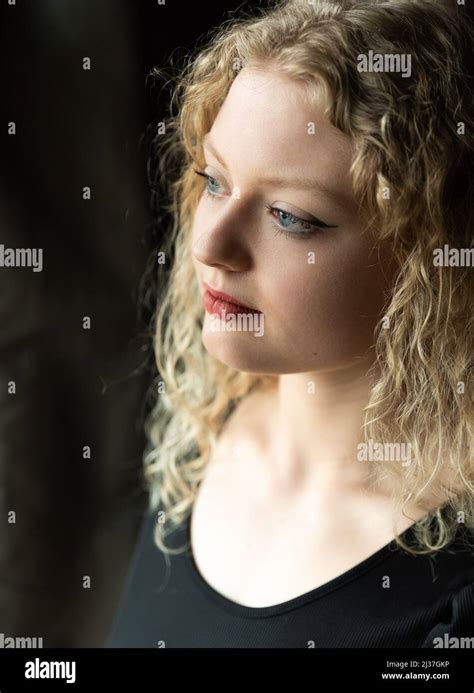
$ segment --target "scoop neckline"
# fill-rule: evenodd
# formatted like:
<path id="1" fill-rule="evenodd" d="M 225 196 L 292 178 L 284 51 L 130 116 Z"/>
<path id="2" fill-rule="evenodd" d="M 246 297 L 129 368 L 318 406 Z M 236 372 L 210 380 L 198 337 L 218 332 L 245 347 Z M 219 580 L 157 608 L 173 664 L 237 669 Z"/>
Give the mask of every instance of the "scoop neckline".
<path id="1" fill-rule="evenodd" d="M 361 561 L 344 572 L 324 583 L 291 599 L 272 605 L 256 607 L 241 604 L 227 597 L 209 584 L 200 571 L 194 558 L 191 543 L 191 512 L 186 519 L 184 528 L 187 541 L 186 555 L 189 572 L 196 585 L 219 606 L 236 615 L 252 618 L 268 617 L 285 613 L 312 602 L 345 585 L 365 573 L 375 565 L 392 555 L 399 552 L 400 548 L 396 542 L 396 537 L 393 538 L 383 546 Z M 396 536 L 404 540 L 411 539 L 417 520 Z"/>

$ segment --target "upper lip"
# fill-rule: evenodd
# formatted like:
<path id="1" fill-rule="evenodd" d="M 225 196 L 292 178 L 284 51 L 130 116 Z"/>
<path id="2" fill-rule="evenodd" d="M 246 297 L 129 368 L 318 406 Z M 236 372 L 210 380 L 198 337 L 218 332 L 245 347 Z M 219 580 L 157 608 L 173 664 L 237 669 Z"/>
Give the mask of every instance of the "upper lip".
<path id="1" fill-rule="evenodd" d="M 244 303 L 238 299 L 230 295 L 215 289 L 205 282 L 203 282 L 204 288 L 217 298 L 242 307 L 247 308 L 254 311 L 261 312 L 257 309 Z"/>

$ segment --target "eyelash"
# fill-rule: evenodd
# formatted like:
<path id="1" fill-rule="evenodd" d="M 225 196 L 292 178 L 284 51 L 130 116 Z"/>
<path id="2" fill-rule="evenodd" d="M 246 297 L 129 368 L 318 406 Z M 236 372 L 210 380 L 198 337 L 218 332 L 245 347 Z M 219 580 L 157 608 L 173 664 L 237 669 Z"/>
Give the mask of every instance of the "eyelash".
<path id="1" fill-rule="evenodd" d="M 313 230 L 302 231 L 298 232 L 290 232 L 277 224 L 272 223 L 272 227 L 279 233 L 283 234 L 288 238 L 306 238 L 313 235 L 315 231 L 322 232 L 326 228 L 330 228 L 332 227 L 321 222 L 319 223 L 311 222 L 288 212 L 268 204 L 264 204 L 275 219 L 273 212 L 280 212 L 289 215 L 293 223 L 301 222 L 301 223 L 309 225 Z M 195 173 L 206 178 L 208 182 L 211 180 L 219 183 L 216 179 L 205 172 L 194 170 Z M 204 189 L 204 194 L 210 199 L 215 200 L 218 196 L 217 194 L 210 192 L 207 186 Z"/>

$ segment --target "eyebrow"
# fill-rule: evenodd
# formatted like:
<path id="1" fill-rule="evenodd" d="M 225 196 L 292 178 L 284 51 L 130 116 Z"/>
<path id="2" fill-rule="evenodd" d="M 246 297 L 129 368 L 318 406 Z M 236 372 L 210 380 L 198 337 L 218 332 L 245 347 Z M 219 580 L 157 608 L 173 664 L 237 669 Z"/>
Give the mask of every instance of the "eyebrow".
<path id="1" fill-rule="evenodd" d="M 325 196 L 333 199 L 340 207 L 345 200 L 344 196 L 328 188 L 319 181 L 301 177 L 297 175 L 289 177 L 273 176 L 260 178 L 263 184 L 284 187 L 290 189 L 306 189 L 313 192 L 316 188 Z M 209 132 L 202 139 L 202 145 L 208 149 L 225 169 L 229 169 L 212 142 Z"/>

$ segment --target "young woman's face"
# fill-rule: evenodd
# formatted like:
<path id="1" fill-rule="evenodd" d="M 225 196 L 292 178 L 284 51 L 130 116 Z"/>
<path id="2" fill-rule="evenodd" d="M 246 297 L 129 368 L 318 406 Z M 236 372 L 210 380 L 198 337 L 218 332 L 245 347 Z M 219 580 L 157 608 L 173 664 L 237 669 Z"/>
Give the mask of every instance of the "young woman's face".
<path id="1" fill-rule="evenodd" d="M 193 259 L 202 295 L 205 291 L 204 283 L 237 299 L 240 303 L 261 311 L 246 322 L 221 313 L 220 320 L 206 310 L 202 338 L 206 349 L 226 365 L 251 373 L 276 374 L 330 370 L 344 367 L 365 356 L 373 343 L 373 331 L 394 277 L 395 264 L 388 250 L 377 246 L 374 237 L 364 232 L 352 197 L 349 171 L 352 155 L 351 140 L 328 122 L 320 109 L 308 103 L 301 85 L 275 72 L 245 68 L 237 76 L 206 138 L 204 149 L 208 179 L 194 217 L 192 232 Z"/>

